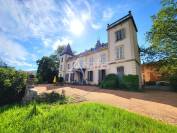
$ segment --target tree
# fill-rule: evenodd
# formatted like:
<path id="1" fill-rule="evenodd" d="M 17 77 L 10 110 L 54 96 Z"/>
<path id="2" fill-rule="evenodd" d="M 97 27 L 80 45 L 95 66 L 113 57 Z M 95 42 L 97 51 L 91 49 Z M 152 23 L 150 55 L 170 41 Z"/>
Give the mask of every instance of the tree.
<path id="1" fill-rule="evenodd" d="M 58 75 L 58 62 L 57 62 L 51 58 L 49 57 L 44 57 L 46 56 L 42 57 L 43 58 L 37 61 L 38 66 L 37 73 L 37 77 L 40 83 L 44 83 L 42 82 L 48 83 L 52 83 L 52 82 L 54 78 L 54 77 Z"/>
<path id="2" fill-rule="evenodd" d="M 60 46 L 60 44 L 56 50 L 55 50 L 53 54 L 50 55 L 50 59 L 51 58 L 54 60 L 58 61 L 58 58 L 59 56 L 62 52 L 64 48 L 64 46 Z"/>
<path id="3" fill-rule="evenodd" d="M 16 102 L 21 102 L 22 98 L 24 97 L 25 93 L 27 78 L 27 73 L 19 71 L 16 71 L 15 69 L 7 67 L 7 68 L 0 67 L 0 106 L 2 105 L 15 103 Z"/>
<path id="4" fill-rule="evenodd" d="M 149 32 L 147 34 L 147 39 L 151 45 L 150 47 L 146 49 L 142 49 L 141 52 L 145 61 L 148 62 L 156 62 L 157 65 L 161 73 L 172 74 L 177 74 L 177 3 L 172 0 L 162 0 L 161 3 L 162 7 L 161 9 L 156 15 L 152 16 L 153 25 Z"/>
<path id="5" fill-rule="evenodd" d="M 64 49 L 64 46 L 63 45 L 59 45 L 56 51 L 54 52 L 58 55 L 60 55 Z"/>
<path id="6" fill-rule="evenodd" d="M 60 46 L 60 44 L 57 49 L 58 50 L 53 51 L 55 52 L 48 57 L 52 58 L 54 61 L 58 62 L 58 68 L 59 66 L 59 57 L 58 59 L 59 56 L 62 52 L 64 48 L 64 46 Z"/>
<path id="7" fill-rule="evenodd" d="M 38 67 L 37 72 L 37 76 L 39 83 L 52 83 L 54 78 L 54 77 L 58 77 L 59 63 L 59 59 L 58 57 L 62 52 L 64 48 L 64 46 L 58 46 L 57 50 L 52 54 L 49 57 L 45 56 L 41 58 L 43 59 L 38 60 L 37 63 Z"/>

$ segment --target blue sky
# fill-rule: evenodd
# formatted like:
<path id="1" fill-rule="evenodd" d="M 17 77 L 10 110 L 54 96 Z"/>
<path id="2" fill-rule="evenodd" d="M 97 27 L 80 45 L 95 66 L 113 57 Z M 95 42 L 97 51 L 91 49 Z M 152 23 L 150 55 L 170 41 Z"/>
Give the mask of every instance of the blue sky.
<path id="1" fill-rule="evenodd" d="M 5 61 L 8 65 L 13 66 L 18 69 L 25 70 L 34 70 L 37 69 L 36 60 L 41 58 L 43 56 L 47 56 L 53 53 L 58 45 L 65 45 L 69 43 L 71 44 L 72 49 L 78 53 L 90 48 L 94 46 L 98 38 L 99 38 L 101 42 L 107 42 L 107 37 L 106 26 L 127 14 L 129 10 L 131 10 L 138 28 L 138 41 L 139 45 L 144 47 L 149 45 L 148 44 L 145 39 L 145 34 L 150 28 L 152 24 L 150 16 L 157 13 L 161 6 L 159 0 L 92 0 L 0 0 L 0 58 Z"/>

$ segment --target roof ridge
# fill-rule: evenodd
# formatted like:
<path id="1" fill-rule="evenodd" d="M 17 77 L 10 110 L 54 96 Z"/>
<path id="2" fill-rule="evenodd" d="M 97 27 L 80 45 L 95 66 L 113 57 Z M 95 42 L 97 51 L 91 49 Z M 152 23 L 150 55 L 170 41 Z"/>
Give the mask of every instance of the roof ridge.
<path id="1" fill-rule="evenodd" d="M 133 20 L 132 21 L 136 31 L 137 33 L 138 30 L 133 17 L 131 11 L 129 11 L 128 14 L 121 18 L 112 23 L 107 25 L 107 30 L 108 30 L 121 23 L 129 19 L 129 18 Z"/>

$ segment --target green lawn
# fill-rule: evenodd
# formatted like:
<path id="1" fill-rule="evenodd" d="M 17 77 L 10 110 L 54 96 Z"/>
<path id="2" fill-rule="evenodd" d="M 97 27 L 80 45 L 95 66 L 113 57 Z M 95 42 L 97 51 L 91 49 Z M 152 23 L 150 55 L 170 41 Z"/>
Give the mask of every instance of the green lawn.
<path id="1" fill-rule="evenodd" d="M 66 105 L 50 104 L 45 104 L 37 105 L 37 114 L 35 115 L 33 105 L 23 106 L 24 107 L 17 106 L 13 106 L 4 108 L 0 108 L 0 133 L 7 133 L 5 132 L 14 133 L 29 133 L 27 132 L 36 133 L 47 133 L 45 132 L 59 133 L 63 132 L 64 133 L 102 133 L 119 132 L 123 133 L 127 132 L 144 133 L 144 132 L 151 133 L 156 132 L 163 133 L 161 132 L 168 133 L 172 133 L 177 132 L 177 127 L 175 126 L 169 125 L 153 120 L 149 118 L 145 117 L 117 108 L 111 106 L 92 103 L 83 103 L 81 104 L 70 104 Z"/>

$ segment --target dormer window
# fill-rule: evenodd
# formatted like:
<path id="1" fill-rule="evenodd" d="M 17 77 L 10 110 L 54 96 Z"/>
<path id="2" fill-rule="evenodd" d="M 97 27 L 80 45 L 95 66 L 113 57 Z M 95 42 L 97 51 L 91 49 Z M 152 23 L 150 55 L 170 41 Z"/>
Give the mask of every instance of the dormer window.
<path id="1" fill-rule="evenodd" d="M 125 37 L 125 29 L 121 29 L 115 32 L 116 40 L 117 41 L 123 40 Z"/>

